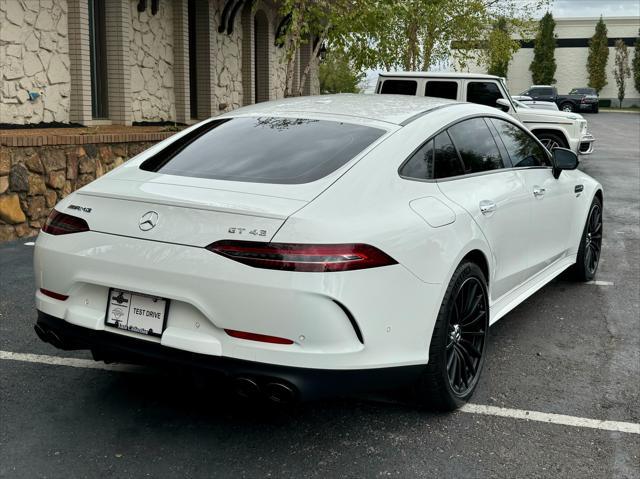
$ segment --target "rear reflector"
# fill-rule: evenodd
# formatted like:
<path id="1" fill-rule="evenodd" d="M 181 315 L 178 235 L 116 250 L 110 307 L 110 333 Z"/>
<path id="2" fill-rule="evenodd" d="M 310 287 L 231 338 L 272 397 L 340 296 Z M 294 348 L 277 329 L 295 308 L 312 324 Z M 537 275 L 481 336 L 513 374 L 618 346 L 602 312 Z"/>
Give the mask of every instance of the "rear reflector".
<path id="1" fill-rule="evenodd" d="M 49 215 L 42 229 L 43 232 L 53 235 L 61 235 L 82 232 L 89 231 L 89 227 L 87 223 L 84 219 L 63 213 L 53 209 Z"/>
<path id="2" fill-rule="evenodd" d="M 69 296 L 60 294 L 43 288 L 41 288 L 40 291 L 42 294 L 55 299 L 58 300 L 63 301 L 67 300 Z"/>
<path id="3" fill-rule="evenodd" d="M 395 260 L 375 247 L 364 244 L 300 244 L 266 243 L 243 241 L 233 241 L 225 240 L 212 243 L 205 249 L 250 266 L 259 268 L 292 271 L 309 272 L 331 272 L 357 270 L 397 264 Z"/>
<path id="4" fill-rule="evenodd" d="M 225 332 L 230 336 L 235 338 L 268 343 L 279 344 L 293 344 L 293 341 L 288 339 L 272 336 L 253 333 L 233 330 L 225 329 Z"/>

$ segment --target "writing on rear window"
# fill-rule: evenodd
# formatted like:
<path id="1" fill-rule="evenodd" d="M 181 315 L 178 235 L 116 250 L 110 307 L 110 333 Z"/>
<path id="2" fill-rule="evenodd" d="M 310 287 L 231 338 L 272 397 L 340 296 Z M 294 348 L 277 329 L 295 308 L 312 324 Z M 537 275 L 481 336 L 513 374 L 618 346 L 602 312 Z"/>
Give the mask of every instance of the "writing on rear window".
<path id="1" fill-rule="evenodd" d="M 385 130 L 346 122 L 298 118 L 264 117 L 238 117 L 210 121 L 180 138 L 140 165 L 141 170 L 157 172 L 162 174 L 231 181 L 280 184 L 298 184 L 312 182 L 324 177 L 343 166 L 386 132 Z"/>

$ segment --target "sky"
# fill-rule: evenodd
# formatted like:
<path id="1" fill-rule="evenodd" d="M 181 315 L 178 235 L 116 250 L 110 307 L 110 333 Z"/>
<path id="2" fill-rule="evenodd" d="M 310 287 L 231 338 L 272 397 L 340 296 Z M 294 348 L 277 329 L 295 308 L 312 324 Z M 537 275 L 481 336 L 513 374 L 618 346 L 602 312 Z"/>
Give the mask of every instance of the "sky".
<path id="1" fill-rule="evenodd" d="M 640 16 L 640 0 L 553 0 L 552 12 L 555 18 L 570 17 L 598 17 L 602 14 L 604 17 L 627 16 Z"/>

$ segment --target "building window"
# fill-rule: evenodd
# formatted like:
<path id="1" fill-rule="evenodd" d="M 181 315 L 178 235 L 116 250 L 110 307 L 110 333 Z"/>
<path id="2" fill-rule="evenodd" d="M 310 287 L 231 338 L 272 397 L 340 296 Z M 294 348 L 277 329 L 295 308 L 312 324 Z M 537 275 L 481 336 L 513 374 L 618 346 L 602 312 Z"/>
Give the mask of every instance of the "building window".
<path id="1" fill-rule="evenodd" d="M 91 82 L 92 116 L 95 119 L 103 119 L 108 118 L 107 70 L 106 37 L 106 27 L 105 0 L 88 0 L 89 30 L 90 56 Z"/>
<path id="2" fill-rule="evenodd" d="M 269 51 L 271 44 L 269 40 L 269 21 L 264 11 L 260 10 L 256 12 L 254 19 L 254 61 L 255 103 L 269 100 L 269 78 L 270 74 L 269 67 Z"/>
<path id="3" fill-rule="evenodd" d="M 188 41 L 189 81 L 190 103 L 190 115 L 192 119 L 198 118 L 197 85 L 196 54 L 196 0 L 188 0 Z"/>

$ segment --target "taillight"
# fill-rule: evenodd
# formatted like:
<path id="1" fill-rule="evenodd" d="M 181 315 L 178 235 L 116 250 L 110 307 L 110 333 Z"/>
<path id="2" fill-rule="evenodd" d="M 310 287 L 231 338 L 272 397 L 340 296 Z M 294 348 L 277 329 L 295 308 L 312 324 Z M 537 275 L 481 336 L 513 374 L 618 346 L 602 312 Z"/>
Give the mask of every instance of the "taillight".
<path id="1" fill-rule="evenodd" d="M 43 232 L 53 235 L 61 235 L 82 232 L 89 231 L 89 227 L 87 223 L 84 219 L 70 215 L 62 213 L 54 209 L 53 209 L 49 215 L 42 229 Z"/>
<path id="2" fill-rule="evenodd" d="M 364 244 L 299 244 L 267 243 L 223 240 L 213 243 L 206 247 L 208 250 L 244 264 L 257 268 L 306 272 L 333 272 L 357 270 L 397 264 L 395 260 L 375 247 Z"/>

